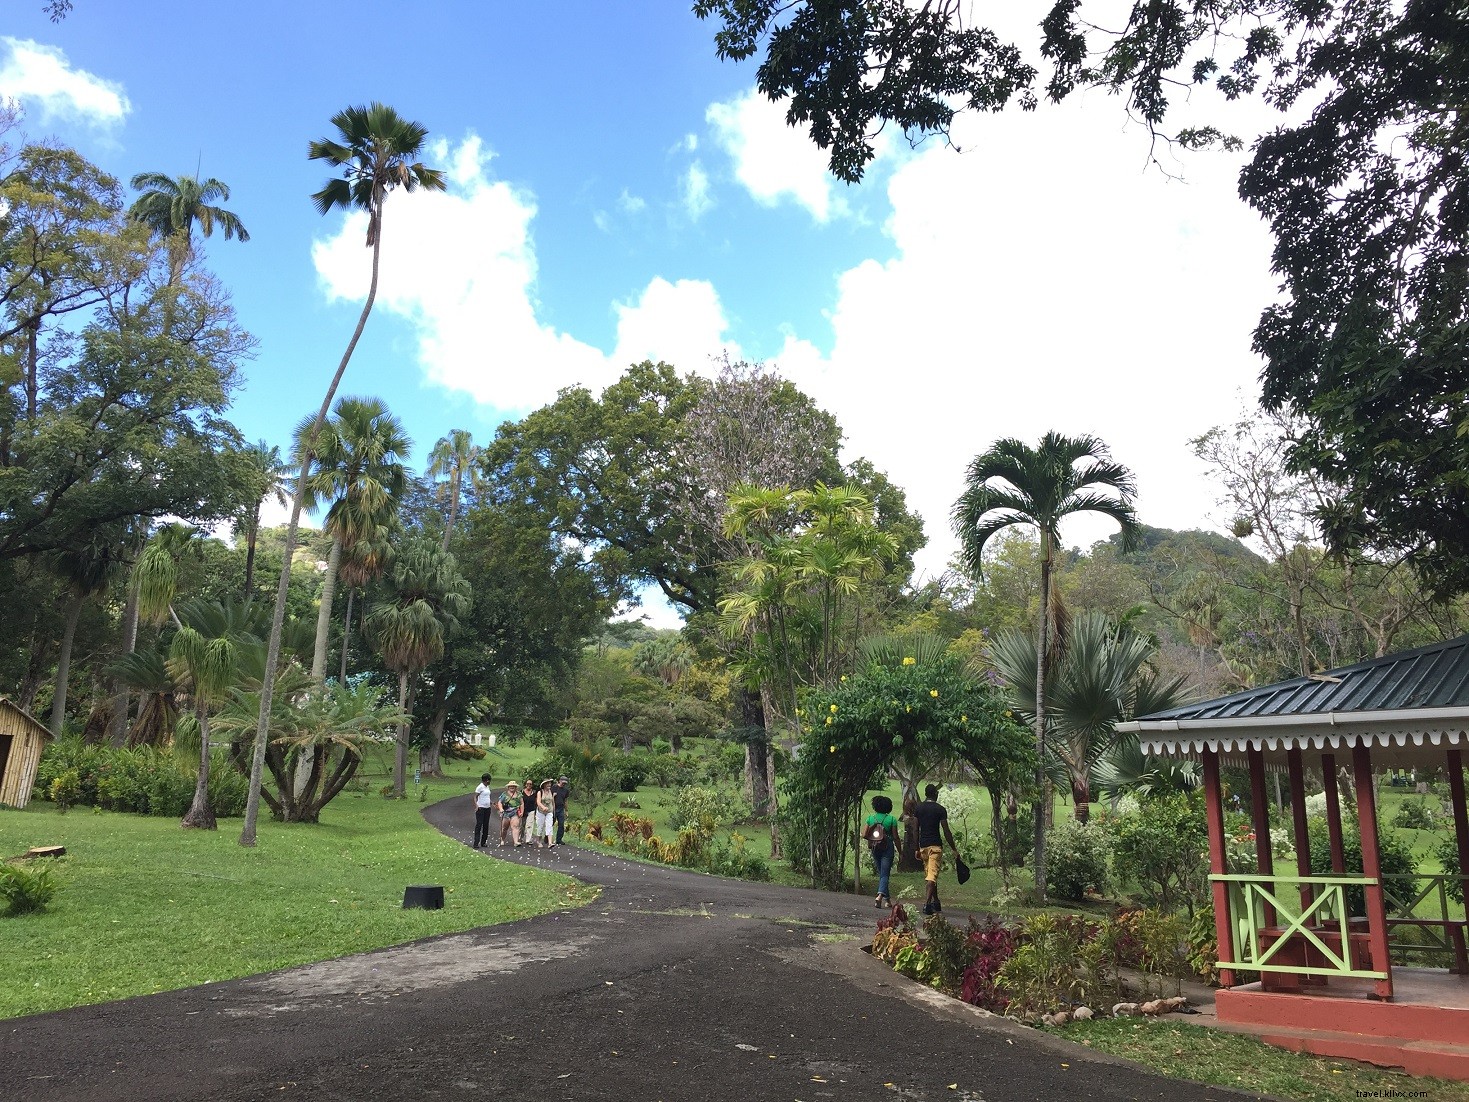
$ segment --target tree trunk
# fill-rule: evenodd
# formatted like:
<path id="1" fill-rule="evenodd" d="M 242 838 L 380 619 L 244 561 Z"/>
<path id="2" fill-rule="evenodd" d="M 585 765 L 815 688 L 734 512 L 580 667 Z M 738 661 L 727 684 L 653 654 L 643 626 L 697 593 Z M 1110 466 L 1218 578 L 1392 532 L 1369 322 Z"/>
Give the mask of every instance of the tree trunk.
<path id="1" fill-rule="evenodd" d="M 761 701 L 766 736 L 764 750 L 764 776 L 765 798 L 764 813 L 768 819 L 770 830 L 770 857 L 775 858 L 780 857 L 780 845 L 778 821 L 776 810 L 777 795 L 775 778 L 776 734 L 780 727 L 780 717 L 775 707 L 772 690 L 766 681 L 761 687 Z"/>
<path id="2" fill-rule="evenodd" d="M 121 686 L 114 700 L 112 725 L 109 737 L 110 744 L 114 747 L 121 747 L 127 739 L 130 704 L 130 694 L 126 686 Z M 132 654 L 136 647 L 139 612 L 136 591 L 129 585 L 125 603 L 123 623 L 123 649 L 125 654 Z"/>
<path id="3" fill-rule="evenodd" d="M 411 716 L 408 712 L 408 676 L 405 672 L 399 674 L 399 707 L 404 714 L 399 726 L 395 743 L 393 785 L 393 796 L 402 799 L 406 794 L 406 770 L 409 730 Z"/>
<path id="4" fill-rule="evenodd" d="M 441 755 L 444 728 L 446 723 L 450 693 L 445 679 L 441 678 L 434 685 L 429 724 L 430 736 L 427 745 L 421 750 L 420 771 L 422 775 L 442 778 Z"/>
<path id="5" fill-rule="evenodd" d="M 217 830 L 217 821 L 209 802 L 208 787 L 210 764 L 208 717 L 207 709 L 199 705 L 196 710 L 200 739 L 200 757 L 193 800 L 191 806 L 181 822 L 182 827 L 187 828 Z"/>
<path id="6" fill-rule="evenodd" d="M 257 840 L 257 823 L 266 748 L 288 596 L 292 558 L 296 544 L 303 501 L 316 441 L 351 357 L 363 331 L 374 302 L 378 286 L 381 236 L 381 210 L 369 214 L 377 219 L 373 236 L 371 278 L 367 298 L 356 326 L 308 435 L 308 445 L 304 448 L 284 544 L 282 570 L 278 584 L 267 647 L 265 669 L 253 748 L 249 785 L 240 845 L 253 848 Z"/>
<path id="7" fill-rule="evenodd" d="M 340 683 L 345 685 L 347 681 L 348 660 L 350 648 L 352 608 L 355 596 L 355 587 L 349 587 L 347 601 L 344 616 L 344 626 L 341 651 L 339 679 Z"/>
<path id="8" fill-rule="evenodd" d="M 80 593 L 72 593 L 68 603 L 67 614 L 57 667 L 50 725 L 52 736 L 60 736 L 63 727 L 67 700 L 71 658 L 75 634 L 84 598 Z"/>
<path id="9" fill-rule="evenodd" d="M 742 725 L 748 733 L 745 740 L 744 791 L 754 815 L 759 816 L 765 813 L 769 803 L 768 776 L 766 767 L 769 733 L 765 726 L 765 719 L 760 697 L 748 689 L 740 688 L 738 700 Z M 763 734 L 758 738 L 752 733 L 757 730 Z"/>
<path id="10" fill-rule="evenodd" d="M 253 586 L 253 578 L 256 555 L 260 509 L 258 502 L 251 516 L 247 532 L 247 554 L 242 598 L 247 600 L 251 597 Z"/>
<path id="11" fill-rule="evenodd" d="M 342 553 L 342 543 L 339 537 L 333 539 L 322 584 L 311 673 L 312 679 L 318 684 L 324 683 L 336 580 Z"/>
<path id="12" fill-rule="evenodd" d="M 1034 806 L 1033 875 L 1038 902 L 1045 902 L 1046 895 L 1045 841 L 1046 809 L 1043 802 L 1048 788 L 1045 777 L 1046 723 L 1045 693 L 1049 642 L 1050 598 L 1052 540 L 1050 531 L 1041 528 L 1041 604 L 1038 637 L 1037 670 L 1035 700 L 1035 737 L 1037 757 L 1034 780 L 1037 790 L 1037 801 Z"/>
<path id="13" fill-rule="evenodd" d="M 1071 777 L 1071 786 L 1075 820 L 1081 823 L 1089 823 L 1089 804 L 1090 798 L 1089 779 L 1086 775 Z"/>
<path id="14" fill-rule="evenodd" d="M 442 543 L 442 551 L 448 553 L 451 536 L 457 519 L 461 474 L 457 461 L 452 470 L 450 484 L 450 507 Z"/>

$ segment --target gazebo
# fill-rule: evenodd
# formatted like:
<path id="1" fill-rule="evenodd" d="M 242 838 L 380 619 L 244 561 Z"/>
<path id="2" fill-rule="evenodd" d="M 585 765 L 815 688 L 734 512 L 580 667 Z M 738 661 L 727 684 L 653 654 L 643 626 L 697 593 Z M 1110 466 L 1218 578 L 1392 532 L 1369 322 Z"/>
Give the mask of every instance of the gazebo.
<path id="1" fill-rule="evenodd" d="M 1451 900 L 1450 884 L 1469 889 L 1469 830 L 1463 766 L 1469 743 L 1469 635 L 1453 640 L 1154 714 L 1118 727 L 1122 733 L 1135 733 L 1145 754 L 1201 761 L 1207 812 L 1210 872 L 1222 987 L 1216 1002 L 1218 1018 L 1284 1047 L 1402 1067 L 1411 1072 L 1469 1079 L 1469 965 L 1464 908 Z M 1419 873 L 1415 878 L 1387 877 L 1382 870 L 1374 769 L 1446 769 L 1459 862 L 1459 876 Z M 1219 773 L 1224 765 L 1248 768 L 1256 860 L 1250 872 L 1226 867 L 1225 798 Z M 1288 776 L 1295 869 L 1276 871 L 1272 853 L 1267 786 L 1269 768 Z M 1322 773 L 1332 873 L 1312 876 L 1305 801 L 1305 770 L 1315 767 Z M 1338 771 L 1348 767 L 1358 810 L 1362 868 L 1347 872 Z M 1244 972 L 1259 974 L 1257 982 L 1240 983 Z M 1441 960 L 1447 969 L 1421 967 Z"/>

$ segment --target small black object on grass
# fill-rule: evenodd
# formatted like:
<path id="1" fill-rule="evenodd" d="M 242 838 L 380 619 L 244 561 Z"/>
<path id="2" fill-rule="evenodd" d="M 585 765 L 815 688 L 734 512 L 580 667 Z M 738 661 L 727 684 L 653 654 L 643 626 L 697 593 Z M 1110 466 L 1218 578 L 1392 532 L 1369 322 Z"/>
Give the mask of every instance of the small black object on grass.
<path id="1" fill-rule="evenodd" d="M 444 886 L 406 886 L 402 907 L 406 909 L 418 908 L 423 909 L 442 909 L 444 905 Z"/>

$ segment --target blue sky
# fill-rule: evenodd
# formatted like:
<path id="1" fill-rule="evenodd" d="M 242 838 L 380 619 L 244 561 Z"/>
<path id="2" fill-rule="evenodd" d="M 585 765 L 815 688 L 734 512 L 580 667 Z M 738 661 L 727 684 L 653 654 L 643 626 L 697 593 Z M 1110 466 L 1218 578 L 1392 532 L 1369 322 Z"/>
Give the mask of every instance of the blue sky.
<path id="1" fill-rule="evenodd" d="M 283 444 L 294 421 L 315 407 L 355 320 L 368 275 L 361 220 L 317 215 L 307 199 L 326 175 L 304 152 L 342 106 L 380 99 L 427 126 L 453 182 L 447 195 L 397 197 L 388 205 L 382 293 L 342 392 L 380 395 L 408 424 L 420 463 L 435 439 L 460 426 L 486 441 L 498 423 L 549 401 L 563 385 L 605 386 L 629 362 L 651 357 L 705 373 L 716 353 L 772 362 L 835 414 L 847 432 L 849 456 L 867 455 L 907 490 L 933 541 L 919 566 L 938 573 L 953 552 L 945 521 L 968 459 L 998 436 L 1097 432 L 1138 475 L 1143 520 L 1173 527 L 1208 523 L 1217 494 L 1187 451 L 1187 439 L 1236 416 L 1256 385 L 1248 331 L 1272 291 L 1265 230 L 1233 195 L 1240 157 L 1210 154 L 1149 168 L 1147 136 L 1101 94 L 1031 115 L 962 117 L 954 133 L 963 151 L 887 140 L 866 182 L 851 189 L 825 175 L 822 156 L 753 90 L 754 65 L 718 62 L 711 34 L 681 3 L 575 1 L 554 7 L 502 2 L 215 3 L 79 0 L 65 22 L 50 24 L 37 0 L 18 0 L 0 34 L 0 92 L 21 102 L 27 137 L 61 139 L 124 179 L 143 170 L 221 178 L 252 241 L 208 241 L 205 253 L 260 347 L 232 413 L 246 435 Z M 1083 526 L 1063 535 L 1079 543 L 1106 534 Z M 1030 17 L 1014 4 L 1017 35 Z"/>

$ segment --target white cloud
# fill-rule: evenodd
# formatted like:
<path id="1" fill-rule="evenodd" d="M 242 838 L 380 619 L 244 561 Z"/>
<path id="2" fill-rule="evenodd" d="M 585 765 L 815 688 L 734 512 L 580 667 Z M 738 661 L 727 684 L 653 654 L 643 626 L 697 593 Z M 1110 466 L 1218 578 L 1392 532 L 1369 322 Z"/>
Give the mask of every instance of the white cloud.
<path id="1" fill-rule="evenodd" d="M 828 354 L 790 334 L 774 363 L 838 418 L 847 434 L 847 455 L 867 455 L 908 492 L 910 505 L 923 515 L 930 542 L 919 567 L 940 572 L 955 550 L 947 518 L 969 460 L 1002 435 L 1034 442 L 1047 430 L 1098 434 L 1138 477 L 1143 521 L 1174 528 L 1204 523 L 1213 499 L 1186 441 L 1234 414 L 1236 390 L 1252 392 L 1259 365 L 1249 350 L 1249 332 L 1271 294 L 1266 231 L 1234 195 L 1238 158 L 1203 154 L 1186 161 L 1187 183 L 1141 169 L 1146 138 L 1096 126 L 1102 100 L 1083 119 L 1077 109 L 997 116 L 961 116 L 954 131 L 966 154 L 932 145 L 908 160 L 890 179 L 892 259 L 866 261 L 842 273 L 830 318 L 835 340 Z M 1064 540 L 1083 544 L 1111 533 L 1105 522 L 1077 522 L 1063 529 Z"/>
<path id="2" fill-rule="evenodd" d="M 617 304 L 617 345 L 611 360 L 619 367 L 649 359 L 674 364 L 683 372 L 711 374 L 710 357 L 726 350 L 736 360 L 741 354 L 738 346 L 723 339 L 729 325 L 718 296 L 712 284 L 701 280 L 682 280 L 672 283 L 655 276 L 635 303 Z"/>
<path id="3" fill-rule="evenodd" d="M 120 84 L 72 67 L 60 49 L 28 40 L 0 36 L 7 55 L 0 69 L 0 98 L 13 98 L 28 108 L 38 109 L 42 121 L 74 120 L 105 127 L 118 123 L 130 112 L 131 106 Z"/>
<path id="4" fill-rule="evenodd" d="M 710 105 L 705 117 L 714 129 L 716 141 L 734 161 L 736 177 L 759 203 L 772 207 L 787 197 L 806 209 L 818 223 L 846 212 L 846 203 L 834 192 L 834 181 L 827 170 L 827 155 L 812 142 L 808 127 L 794 128 L 785 121 L 785 104 L 774 102 L 752 89 L 732 100 Z"/>
<path id="5" fill-rule="evenodd" d="M 617 315 L 617 346 L 612 356 L 540 320 L 536 292 L 537 260 L 531 226 L 537 212 L 534 196 L 485 175 L 491 155 L 472 133 L 460 145 L 438 149 L 434 158 L 449 165 L 449 191 L 393 193 L 386 206 L 378 308 L 408 320 L 416 329 L 418 362 L 429 381 L 458 390 L 499 411 L 525 412 L 553 399 L 558 388 L 580 384 L 597 391 L 615 380 L 628 363 L 650 358 L 701 368 L 721 347 L 727 323 L 713 288 L 705 282 L 652 280 L 634 301 L 610 305 Z M 370 252 L 365 246 L 366 215 L 352 212 L 335 233 L 313 243 L 312 258 L 328 299 L 358 301 L 365 297 L 370 275 Z"/>
<path id="6" fill-rule="evenodd" d="M 639 214 L 646 206 L 646 202 L 643 198 L 630 194 L 625 187 L 618 198 L 618 206 L 625 214 Z"/>
<path id="7" fill-rule="evenodd" d="M 699 161 L 695 161 L 687 170 L 681 181 L 680 188 L 682 205 L 690 218 L 695 222 L 713 207 L 714 201 L 710 193 L 708 176 Z"/>

